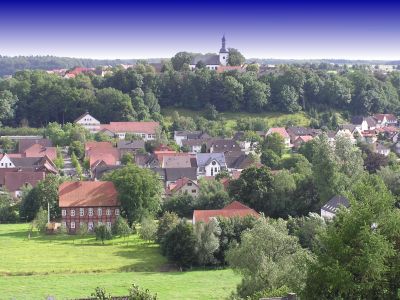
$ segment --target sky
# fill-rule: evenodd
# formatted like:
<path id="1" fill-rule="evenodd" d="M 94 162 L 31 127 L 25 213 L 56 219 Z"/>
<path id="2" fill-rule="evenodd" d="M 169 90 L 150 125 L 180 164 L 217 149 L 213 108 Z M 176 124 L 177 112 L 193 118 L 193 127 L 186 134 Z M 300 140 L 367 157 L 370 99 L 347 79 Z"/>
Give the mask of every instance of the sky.
<path id="1" fill-rule="evenodd" d="M 320 58 L 400 60 L 400 4 L 379 1 L 358 3 L 350 1 L 320 1 L 316 2 L 296 1 L 221 1 L 132 1 L 126 3 L 115 0 L 104 3 L 83 1 L 55 1 L 48 3 L 37 1 L 26 2 L 12 1 L 0 4 L 0 55 L 14 56 L 19 55 L 49 55 L 88 58 L 124 59 L 133 58 L 153 58 L 170 57 L 180 51 L 203 53 L 218 52 L 221 46 L 221 36 L 225 34 L 228 47 L 237 48 L 248 58 L 303 59 L 320 59 Z"/>

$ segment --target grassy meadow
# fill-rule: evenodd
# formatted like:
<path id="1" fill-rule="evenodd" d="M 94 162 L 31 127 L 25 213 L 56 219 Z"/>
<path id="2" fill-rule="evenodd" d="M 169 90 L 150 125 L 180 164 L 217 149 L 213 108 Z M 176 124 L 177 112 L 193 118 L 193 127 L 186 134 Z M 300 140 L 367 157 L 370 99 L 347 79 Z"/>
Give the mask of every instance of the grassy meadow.
<path id="1" fill-rule="evenodd" d="M 157 293 L 160 299 L 221 299 L 229 295 L 235 288 L 241 278 L 230 270 L 206 270 L 198 269 L 186 272 L 171 271 L 165 272 L 167 261 L 160 253 L 158 245 L 144 242 L 134 235 L 125 240 L 119 238 L 108 241 L 103 245 L 95 240 L 93 236 L 83 238 L 57 235 L 42 236 L 35 233 L 28 240 L 29 224 L 2 224 L 0 228 L 0 299 L 44 299 L 48 295 L 54 296 L 58 299 L 70 299 L 89 296 L 97 286 L 104 287 L 110 293 L 114 295 L 124 295 L 133 282 L 143 288 L 148 288 L 152 293 Z"/>

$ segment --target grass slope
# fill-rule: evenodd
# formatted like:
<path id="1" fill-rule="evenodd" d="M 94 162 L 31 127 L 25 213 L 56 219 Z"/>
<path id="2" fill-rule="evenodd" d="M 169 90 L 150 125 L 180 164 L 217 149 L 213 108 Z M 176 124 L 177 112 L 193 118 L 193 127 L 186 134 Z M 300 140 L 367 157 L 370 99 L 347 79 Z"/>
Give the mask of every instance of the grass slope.
<path id="1" fill-rule="evenodd" d="M 310 118 L 303 112 L 293 114 L 273 113 L 258 113 L 236 112 L 224 112 L 219 115 L 227 121 L 227 126 L 231 128 L 231 129 L 235 129 L 236 124 L 238 119 L 247 117 L 254 118 L 263 118 L 265 121 L 268 127 L 283 126 L 290 122 L 291 123 L 297 126 L 309 126 Z M 181 108 L 170 107 L 162 109 L 162 113 L 166 118 L 167 122 L 172 122 L 171 116 L 174 111 L 178 111 L 179 115 L 192 117 L 193 118 L 197 116 L 205 116 L 204 111 L 197 111 Z"/>
<path id="2" fill-rule="evenodd" d="M 124 295 L 133 282 L 158 294 L 160 299 L 221 299 L 230 294 L 241 279 L 230 270 L 196 270 L 188 272 L 159 272 L 160 268 L 167 262 L 165 258 L 161 256 L 157 245 L 145 243 L 135 235 L 126 240 L 116 239 L 109 241 L 103 246 L 92 237 L 75 239 L 71 236 L 39 236 L 35 234 L 28 240 L 28 232 L 29 224 L 14 224 L 12 225 L 0 225 L 0 299 L 43 299 L 49 295 L 55 296 L 59 299 L 68 299 L 89 296 L 97 286 L 105 287 L 108 292 L 117 295 Z"/>

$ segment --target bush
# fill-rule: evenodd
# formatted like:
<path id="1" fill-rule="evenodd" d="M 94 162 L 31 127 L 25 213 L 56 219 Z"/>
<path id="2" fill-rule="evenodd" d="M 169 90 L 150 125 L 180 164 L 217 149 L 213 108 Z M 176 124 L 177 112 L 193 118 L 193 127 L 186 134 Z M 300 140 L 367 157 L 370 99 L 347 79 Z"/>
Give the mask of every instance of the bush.
<path id="1" fill-rule="evenodd" d="M 129 226 L 127 222 L 123 217 L 119 216 L 118 216 L 112 228 L 112 231 L 114 235 L 117 235 L 121 237 L 124 237 L 124 239 L 130 235 L 132 231 Z"/>
<path id="2" fill-rule="evenodd" d="M 109 227 L 103 224 L 96 226 L 94 230 L 95 231 L 96 239 L 97 240 L 101 240 L 102 242 L 102 244 L 104 244 L 104 240 L 108 240 L 112 239 L 112 235 L 111 231 Z"/>
<path id="3" fill-rule="evenodd" d="M 149 293 L 151 292 L 147 289 L 143 290 L 141 290 L 138 285 L 132 284 L 132 286 L 129 291 L 129 295 L 128 299 L 131 300 L 157 300 L 157 294 L 153 295 Z"/>
<path id="4" fill-rule="evenodd" d="M 7 193 L 8 194 L 0 194 L 0 223 L 3 222 L 16 222 L 18 219 L 18 214 L 16 210 L 17 206 L 12 204 L 12 200 L 11 196 Z"/>
<path id="5" fill-rule="evenodd" d="M 144 218 L 141 223 L 141 226 L 139 230 L 139 235 L 143 240 L 150 241 L 154 241 L 156 237 L 157 226 L 153 219 L 148 218 Z"/>
<path id="6" fill-rule="evenodd" d="M 165 212 L 163 216 L 159 219 L 158 226 L 156 234 L 156 242 L 161 243 L 167 233 L 174 228 L 179 222 L 179 218 L 177 214 L 173 212 Z"/>
<path id="7" fill-rule="evenodd" d="M 40 208 L 33 222 L 34 226 L 39 232 L 44 233 L 46 232 L 48 220 L 48 215 L 47 211 Z"/>

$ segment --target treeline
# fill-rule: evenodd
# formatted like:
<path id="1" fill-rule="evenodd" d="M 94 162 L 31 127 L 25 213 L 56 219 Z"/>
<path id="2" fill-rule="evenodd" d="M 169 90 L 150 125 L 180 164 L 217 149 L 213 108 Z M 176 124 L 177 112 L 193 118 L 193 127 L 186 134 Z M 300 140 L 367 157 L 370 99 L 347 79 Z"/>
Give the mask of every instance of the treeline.
<path id="1" fill-rule="evenodd" d="M 25 69 L 36 70 L 68 69 L 78 66 L 83 67 L 94 67 L 108 65 L 114 66 L 120 64 L 131 64 L 135 63 L 135 59 L 128 59 L 122 60 L 118 59 L 114 60 L 102 60 L 82 58 L 57 57 L 55 56 L 16 56 L 12 57 L 0 55 L 0 76 L 11 75 L 18 71 L 27 70 Z"/>
<path id="2" fill-rule="evenodd" d="M 113 75 L 105 78 L 94 75 L 80 75 L 72 79 L 66 79 L 39 71 L 24 71 L 16 73 L 12 79 L 0 81 L 0 103 L 4 109 L 0 114 L 0 122 L 9 125 L 27 124 L 37 127 L 55 121 L 61 123 L 70 122 L 84 112 L 88 110 L 102 122 L 132 120 L 160 119 L 160 107 L 173 106 L 199 110 L 205 108 L 220 111 L 276 112 L 293 113 L 301 111 L 325 111 L 331 109 L 348 111 L 353 114 L 368 114 L 382 112 L 398 113 L 400 105 L 400 73 L 396 72 L 386 75 L 361 69 L 353 70 L 344 69 L 335 73 L 323 70 L 317 70 L 309 67 L 283 66 L 267 74 L 259 75 L 255 65 L 249 66 L 246 72 L 232 72 L 218 73 L 203 68 L 192 71 L 175 71 L 171 63 L 165 63 L 161 73 L 156 73 L 151 65 L 141 64 L 127 70 L 115 69 Z"/>

